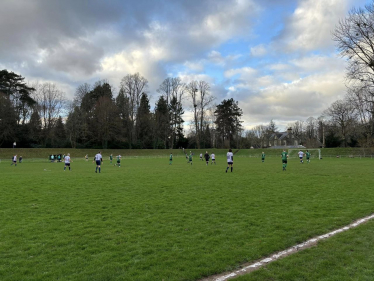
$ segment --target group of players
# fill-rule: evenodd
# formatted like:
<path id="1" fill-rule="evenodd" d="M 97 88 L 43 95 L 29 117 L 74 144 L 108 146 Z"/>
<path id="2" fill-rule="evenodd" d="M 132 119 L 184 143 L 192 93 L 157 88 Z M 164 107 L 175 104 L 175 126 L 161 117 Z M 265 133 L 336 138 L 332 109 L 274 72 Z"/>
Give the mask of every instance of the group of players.
<path id="1" fill-rule="evenodd" d="M 96 167 L 95 172 L 96 174 L 99 170 L 99 173 L 101 173 L 101 165 L 103 161 L 103 158 L 100 150 L 94 157 L 94 158 L 93 162 L 96 163 Z M 70 172 L 71 168 L 71 162 L 73 162 L 70 157 L 70 156 L 69 152 L 66 156 L 64 155 L 63 159 L 65 164 L 64 166 L 64 170 L 65 172 L 67 167 L 68 168 Z M 117 155 L 116 157 L 117 159 L 115 166 L 121 167 L 121 160 L 122 156 L 121 155 Z M 109 157 L 110 163 L 111 165 L 113 162 L 113 157 L 112 153 Z M 85 158 L 87 162 L 88 160 L 88 156 L 86 153 Z"/>
<path id="2" fill-rule="evenodd" d="M 101 174 L 101 164 L 103 160 L 101 152 L 100 150 L 95 156 L 93 162 L 96 162 L 96 167 L 95 174 L 98 170 Z M 231 148 L 227 153 L 227 163 L 226 174 L 230 167 L 233 173 L 233 153 Z M 310 159 L 311 155 L 308 150 L 304 153 L 301 149 L 298 153 L 301 165 L 304 163 L 303 159 L 305 153 L 305 155 L 308 163 L 310 163 Z M 210 156 L 207 150 L 204 156 L 205 161 L 207 166 L 209 163 L 209 159 L 211 159 L 211 165 L 216 164 L 216 158 L 213 152 Z M 283 169 L 283 171 L 286 171 L 287 165 L 288 156 L 288 152 L 284 149 L 281 154 Z M 70 172 L 71 168 L 70 164 L 72 161 L 69 153 L 65 156 L 64 154 L 63 159 L 65 164 L 64 170 L 65 172 L 68 167 Z M 187 164 L 192 165 L 193 158 L 193 154 L 191 150 L 189 155 L 186 154 Z M 117 162 L 114 166 L 121 167 L 121 155 L 116 155 Z M 14 155 L 12 159 L 12 165 L 17 165 L 17 155 Z M 173 157 L 172 152 L 169 157 L 169 165 L 172 165 Z M 261 156 L 262 162 L 265 162 L 266 155 L 263 151 Z M 113 156 L 112 154 L 109 156 L 110 164 L 112 164 L 113 160 Z M 203 161 L 203 155 L 204 154 L 200 153 L 200 161 Z M 87 162 L 88 160 L 88 155 L 84 155 Z M 22 163 L 22 156 L 20 156 L 19 162 Z"/>
<path id="3" fill-rule="evenodd" d="M 303 160 L 304 154 L 306 155 L 307 163 L 310 163 L 310 159 L 311 155 L 309 151 L 307 149 L 305 154 L 302 150 L 299 150 L 298 154 L 300 161 L 301 164 L 305 163 L 304 162 Z M 281 154 L 282 159 L 283 171 L 286 171 L 287 166 L 288 154 L 284 149 L 283 152 Z M 265 156 L 263 151 L 263 153 L 263 163 Z"/>
<path id="4" fill-rule="evenodd" d="M 230 148 L 228 153 L 227 151 L 227 161 L 228 167 L 227 165 L 226 174 L 228 170 L 231 166 L 231 172 L 233 172 L 233 154 L 231 149 Z M 209 159 L 211 159 L 211 165 L 213 165 L 213 162 L 216 166 L 216 158 L 214 153 L 213 152 L 210 156 L 207 150 L 205 154 L 204 154 L 204 158 L 207 166 L 208 164 L 209 166 Z M 190 155 L 186 154 L 187 164 L 188 164 L 192 165 L 193 161 L 193 154 L 190 150 Z M 169 157 L 169 165 L 172 165 L 173 157 L 172 152 Z M 200 155 L 200 161 L 203 161 L 203 155 L 201 152 Z"/>
<path id="5" fill-rule="evenodd" d="M 234 155 L 231 148 L 227 153 L 227 164 L 226 173 L 231 167 L 231 172 L 233 172 L 233 157 Z M 103 161 L 101 152 L 100 152 L 94 156 L 94 162 L 96 162 L 96 167 L 95 174 L 97 171 L 101 172 L 101 164 Z M 307 163 L 311 163 L 310 162 L 311 153 L 307 150 L 305 154 L 301 149 L 298 153 L 301 165 L 305 162 L 303 160 L 304 154 L 306 155 Z M 214 152 L 210 156 L 207 150 L 204 156 L 204 160 L 205 158 L 206 165 L 209 165 L 209 159 L 211 159 L 211 165 L 216 164 L 216 160 Z M 288 158 L 288 152 L 284 149 L 281 154 L 283 169 L 283 171 L 286 171 Z M 68 166 L 70 171 L 70 164 L 71 160 L 70 158 L 70 154 L 64 157 L 65 165 L 64 169 L 65 171 Z M 191 150 L 189 155 L 186 154 L 187 164 L 192 165 L 193 159 L 193 154 Z M 121 155 L 116 156 L 117 160 L 116 166 L 121 167 Z M 173 156 L 172 152 L 169 157 L 169 165 L 172 165 Z M 266 155 L 263 151 L 261 157 L 263 163 L 265 160 Z M 109 157 L 110 161 L 112 165 L 113 157 L 112 153 Z M 200 153 L 200 161 L 203 161 L 203 155 L 204 154 Z M 88 155 L 85 155 L 86 161 L 88 161 Z"/>
<path id="6" fill-rule="evenodd" d="M 17 166 L 17 159 L 18 155 L 16 154 L 12 157 L 12 161 L 11 165 L 13 165 Z M 23 159 L 21 155 L 19 158 L 19 163 L 23 163 L 22 162 Z"/>

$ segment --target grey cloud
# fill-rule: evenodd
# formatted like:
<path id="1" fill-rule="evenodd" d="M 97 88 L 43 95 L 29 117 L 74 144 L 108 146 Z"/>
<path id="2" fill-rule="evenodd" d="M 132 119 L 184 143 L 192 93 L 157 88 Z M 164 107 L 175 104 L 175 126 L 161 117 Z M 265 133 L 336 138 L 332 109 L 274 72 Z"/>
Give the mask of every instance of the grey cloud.
<path id="1" fill-rule="evenodd" d="M 171 28 L 164 34 L 156 34 L 161 45 L 165 45 L 172 54 L 170 60 L 178 63 L 189 58 L 197 57 L 215 44 L 222 43 L 219 39 L 209 34 L 195 38 L 191 38 L 188 33 L 193 25 L 198 31 L 206 15 L 212 13 L 227 13 L 221 9 L 231 4 L 223 0 L 212 0 L 200 1 L 196 0 L 184 1 L 147 1 L 143 0 L 133 1 L 123 1 L 119 0 L 107 1 L 96 0 L 92 1 L 58 0 L 50 0 L 46 1 L 38 0 L 33 1 L 23 0 L 14 1 L 10 0 L 3 0 L 0 4 L 0 35 L 2 39 L 0 45 L 0 61 L 4 63 L 13 64 L 36 61 L 41 50 L 45 50 L 49 53 L 61 53 L 69 59 L 73 55 L 67 56 L 66 48 L 61 46 L 67 41 L 75 41 L 75 49 L 80 50 L 88 46 L 86 40 L 96 45 L 95 49 L 86 52 L 81 56 L 74 56 L 75 63 L 71 67 L 57 66 L 57 61 L 53 59 L 49 60 L 49 65 L 59 71 L 66 71 L 78 65 L 86 73 L 91 73 L 92 66 L 97 66 L 102 56 L 135 47 L 146 47 L 149 42 L 141 33 L 150 29 L 149 24 L 153 21 L 158 21 L 162 24 L 166 24 Z M 239 20 L 227 18 L 230 24 L 244 30 L 248 25 L 246 17 Z M 95 62 L 87 63 L 88 57 Z M 96 51 L 101 47 L 105 53 Z"/>
<path id="2" fill-rule="evenodd" d="M 97 71 L 101 70 L 101 66 L 98 60 L 103 57 L 104 51 L 100 48 L 89 42 L 82 40 L 78 40 L 66 45 L 60 44 L 53 48 L 48 49 L 46 57 L 44 63 L 48 66 L 57 71 L 68 72 L 74 74 L 76 73 L 90 75 Z"/>

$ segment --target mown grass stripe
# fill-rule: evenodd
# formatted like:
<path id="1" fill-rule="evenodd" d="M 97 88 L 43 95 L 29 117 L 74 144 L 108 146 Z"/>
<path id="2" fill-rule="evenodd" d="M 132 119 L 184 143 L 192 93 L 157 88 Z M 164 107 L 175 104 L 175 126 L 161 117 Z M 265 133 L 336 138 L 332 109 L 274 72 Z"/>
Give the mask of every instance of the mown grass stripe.
<path id="1" fill-rule="evenodd" d="M 213 276 L 205 278 L 200 281 L 212 281 L 210 280 L 219 281 L 224 281 L 235 278 L 242 275 L 252 272 L 261 268 L 268 264 L 276 261 L 283 258 L 315 245 L 320 241 L 326 239 L 353 228 L 355 228 L 362 224 L 367 222 L 372 219 L 374 219 L 374 213 L 372 215 L 362 218 L 348 225 L 325 234 L 316 237 L 308 240 L 304 242 L 291 247 L 283 251 L 278 252 L 268 257 L 255 262 L 248 265 L 243 265 L 240 270 L 236 270 L 231 272 Z"/>

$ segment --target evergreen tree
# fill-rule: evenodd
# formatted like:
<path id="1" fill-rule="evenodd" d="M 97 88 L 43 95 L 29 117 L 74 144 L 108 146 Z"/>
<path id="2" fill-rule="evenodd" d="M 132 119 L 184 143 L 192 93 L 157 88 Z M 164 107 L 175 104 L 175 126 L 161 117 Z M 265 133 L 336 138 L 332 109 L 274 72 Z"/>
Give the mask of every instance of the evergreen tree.
<path id="1" fill-rule="evenodd" d="M 204 134 L 204 138 L 203 140 L 205 149 L 206 148 L 211 148 L 212 146 L 211 136 L 211 132 L 209 124 L 208 124 L 205 129 Z"/>
<path id="2" fill-rule="evenodd" d="M 216 129 L 218 133 L 221 137 L 221 142 L 222 140 L 221 146 L 231 147 L 233 145 L 232 141 L 234 136 L 241 130 L 242 125 L 240 119 L 243 113 L 242 112 L 238 105 L 238 102 L 235 102 L 232 98 L 227 100 L 223 100 L 217 107 L 215 112 L 216 116 L 216 120 L 215 123 L 217 128 Z"/>
<path id="3" fill-rule="evenodd" d="M 81 139 L 85 147 L 91 147 L 94 145 L 102 145 L 106 147 L 108 143 L 108 138 L 112 130 L 109 130 L 109 124 L 104 123 L 102 127 L 98 127 L 98 122 L 101 124 L 104 118 L 105 121 L 108 116 L 105 112 L 107 111 L 103 109 L 104 104 L 110 106 L 110 110 L 114 110 L 111 105 L 113 96 L 111 87 L 107 81 L 103 80 L 95 83 L 93 90 L 84 95 L 82 99 L 81 108 L 82 119 L 81 130 Z M 100 115 L 103 119 L 101 119 L 97 116 Z M 100 106 L 99 110 L 96 106 Z M 106 102 L 109 100 L 111 102 Z"/>
<path id="4" fill-rule="evenodd" d="M 96 140 L 96 143 L 101 145 L 104 149 L 108 148 L 109 141 L 116 141 L 119 131 L 120 121 L 118 113 L 118 109 L 115 104 L 113 100 L 106 96 L 101 96 L 98 100 L 95 106 L 95 110 L 93 116 L 93 120 L 91 129 L 94 133 L 94 140 Z"/>
<path id="5" fill-rule="evenodd" d="M 13 105 L 13 107 L 16 112 L 16 118 L 17 124 L 24 124 L 29 116 L 30 111 L 32 107 L 36 102 L 30 95 L 36 90 L 32 87 L 28 87 L 24 80 L 25 78 L 17 74 L 8 71 L 4 69 L 0 71 L 0 92 L 8 96 Z"/>
<path id="6" fill-rule="evenodd" d="M 104 81 L 99 81 L 95 83 L 93 90 L 84 95 L 82 99 L 81 108 L 86 112 L 92 112 L 99 98 L 103 97 L 107 97 L 112 100 L 113 96 L 111 87 L 108 82 Z"/>
<path id="7" fill-rule="evenodd" d="M 59 117 L 54 128 L 54 145 L 57 147 L 62 147 L 65 145 L 66 137 L 65 127 L 61 116 L 59 116 Z"/>
<path id="8" fill-rule="evenodd" d="M 34 110 L 32 114 L 31 115 L 30 120 L 28 124 L 29 139 L 30 141 L 33 145 L 32 146 L 40 145 L 41 143 L 41 139 L 42 125 L 40 116 L 37 110 Z"/>
<path id="9" fill-rule="evenodd" d="M 80 108 L 76 105 L 70 113 L 69 114 L 66 123 L 66 129 L 67 137 L 69 141 L 72 148 L 76 148 L 80 138 L 82 129 L 82 117 Z"/>
<path id="10" fill-rule="evenodd" d="M 151 116 L 149 100 L 147 94 L 143 93 L 137 113 L 137 120 L 136 125 L 137 137 L 140 148 L 148 148 L 152 147 L 152 138 L 151 125 L 152 127 L 151 120 Z"/>
<path id="11" fill-rule="evenodd" d="M 130 135 L 131 131 L 130 124 L 130 114 L 129 103 L 129 99 L 125 94 L 124 90 L 121 88 L 117 97 L 116 98 L 115 103 L 118 109 L 119 119 L 120 117 L 121 123 L 119 129 L 119 134 L 121 138 L 121 141 L 130 142 Z"/>
<path id="12" fill-rule="evenodd" d="M 4 94 L 0 92 L 0 147 L 4 144 L 7 146 L 11 147 L 11 145 L 16 139 L 16 133 L 17 121 L 16 112 L 11 101 L 9 96 Z"/>
<path id="13" fill-rule="evenodd" d="M 167 138 L 169 131 L 168 106 L 166 100 L 164 96 L 160 96 L 159 99 L 156 104 L 155 111 L 155 126 L 156 130 L 155 137 L 154 148 L 167 148 Z"/>
<path id="14" fill-rule="evenodd" d="M 182 107 L 181 101 L 178 101 L 177 97 L 173 96 L 171 99 L 169 107 L 170 124 L 171 132 L 171 142 L 170 144 L 172 148 L 176 148 L 180 146 L 175 145 L 179 142 L 180 142 L 180 138 L 184 138 L 183 133 L 183 125 L 184 121 L 182 117 L 184 113 L 184 111 Z"/>

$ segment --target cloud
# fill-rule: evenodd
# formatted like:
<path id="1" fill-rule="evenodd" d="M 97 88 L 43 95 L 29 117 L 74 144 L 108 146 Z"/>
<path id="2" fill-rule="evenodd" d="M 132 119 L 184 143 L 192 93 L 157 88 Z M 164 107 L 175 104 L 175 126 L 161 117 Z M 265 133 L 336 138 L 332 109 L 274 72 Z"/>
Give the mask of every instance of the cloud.
<path id="1" fill-rule="evenodd" d="M 250 49 L 250 52 L 253 57 L 261 57 L 267 54 L 267 50 L 265 46 L 262 44 L 255 46 Z"/>
<path id="2" fill-rule="evenodd" d="M 225 59 L 220 52 L 213 50 L 208 54 L 208 58 L 212 63 L 223 66 L 225 63 Z"/>
<path id="3" fill-rule="evenodd" d="M 244 67 L 242 68 L 226 70 L 224 74 L 226 78 L 231 78 L 231 77 L 239 75 L 242 80 L 250 80 L 258 73 L 256 69 L 249 67 Z"/>
<path id="4" fill-rule="evenodd" d="M 194 62 L 188 61 L 183 64 L 189 69 L 189 70 L 197 72 L 202 72 L 204 69 L 204 63 L 206 63 L 202 60 L 201 60 Z"/>
<path id="5" fill-rule="evenodd" d="M 245 112 L 245 120 L 248 122 L 267 122 L 272 119 L 284 120 L 288 121 L 303 120 L 311 116 L 317 117 L 334 101 L 340 96 L 341 97 L 345 95 L 344 77 L 344 73 L 338 72 L 333 72 L 325 74 L 317 74 L 296 80 L 290 83 L 280 84 L 265 88 L 256 94 L 249 95 L 246 99 L 242 98 L 243 111 Z"/>
<path id="6" fill-rule="evenodd" d="M 62 42 L 58 45 L 45 51 L 39 63 L 44 63 L 53 70 L 69 73 L 74 76 L 82 74 L 83 78 L 90 75 L 95 73 L 101 70 L 100 60 L 104 54 L 103 50 L 90 42 L 83 40 L 69 40 L 66 42 Z"/>
<path id="7" fill-rule="evenodd" d="M 276 41 L 281 44 L 281 47 L 284 51 L 289 52 L 311 51 L 316 49 L 323 50 L 334 50 L 334 44 L 331 33 L 339 20 L 345 16 L 349 8 L 348 1 L 336 0 L 304 0 L 299 2 L 300 4 L 285 23 L 285 27 Z"/>
<path id="8" fill-rule="evenodd" d="M 211 51 L 214 46 L 218 46 L 228 40 L 245 35 L 251 30 L 252 19 L 258 12 L 260 6 L 251 0 L 221 0 L 161 1 L 134 1 L 113 0 L 108 3 L 98 0 L 88 2 L 69 0 L 64 1 L 52 0 L 46 2 L 41 0 L 30 1 L 24 0 L 15 1 L 5 0 L 0 3 L 0 61 L 9 69 L 27 75 L 50 80 L 51 78 L 69 80 L 73 85 L 77 81 L 87 82 L 87 80 L 115 77 L 115 82 L 128 71 L 146 73 L 151 81 L 166 75 L 167 68 L 171 68 L 170 64 L 183 64 L 194 71 L 203 71 L 204 62 L 200 57 Z M 225 58 L 221 59 L 210 57 L 217 63 L 224 63 Z M 112 58 L 117 58 L 118 62 L 114 62 Z M 135 58 L 140 59 L 136 63 Z"/>
<path id="9" fill-rule="evenodd" d="M 110 56 L 104 58 L 101 63 L 102 71 L 99 73 L 100 77 L 107 79 L 113 84 L 119 86 L 121 79 L 128 74 L 133 74 L 138 72 L 149 81 L 149 88 L 151 96 L 156 90 L 164 79 L 168 77 L 164 69 L 160 65 L 155 57 L 151 53 L 146 50 L 140 49 L 135 49 L 130 52 L 120 52 Z"/>
<path id="10" fill-rule="evenodd" d="M 304 120 L 310 116 L 317 117 L 335 100 L 344 96 L 346 92 L 345 83 L 345 62 L 341 60 L 336 56 L 309 55 L 295 59 L 285 60 L 283 63 L 265 64 L 255 69 L 250 67 L 245 67 L 227 70 L 224 75 L 229 79 L 231 86 L 227 87 L 227 92 L 226 97 L 232 97 L 238 101 L 244 112 L 243 120 L 248 124 L 253 123 L 257 124 L 261 123 L 266 124 L 272 119 L 279 120 L 286 122 L 300 120 Z"/>
<path id="11" fill-rule="evenodd" d="M 189 32 L 189 35 L 194 41 L 199 42 L 199 41 L 222 42 L 244 34 L 249 31 L 245 28 L 251 25 L 250 19 L 260 11 L 259 6 L 254 1 L 248 0 L 235 0 L 233 1 L 212 1 L 213 11 L 204 16 L 202 21 L 192 27 Z"/>

